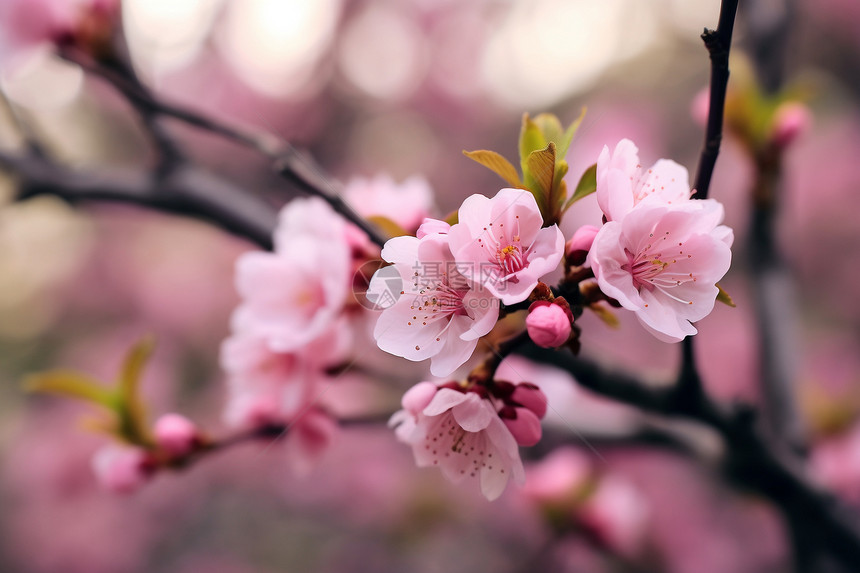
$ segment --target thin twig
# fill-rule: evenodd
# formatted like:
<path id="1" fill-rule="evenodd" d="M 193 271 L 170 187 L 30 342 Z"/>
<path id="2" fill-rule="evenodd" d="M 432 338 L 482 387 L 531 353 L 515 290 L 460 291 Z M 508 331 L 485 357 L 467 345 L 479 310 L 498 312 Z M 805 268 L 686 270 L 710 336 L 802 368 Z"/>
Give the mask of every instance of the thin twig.
<path id="1" fill-rule="evenodd" d="M 107 68 L 74 51 L 62 52 L 63 57 L 79 65 L 89 72 L 103 78 L 121 92 L 146 117 L 161 115 L 174 118 L 194 127 L 216 134 L 234 142 L 255 150 L 272 160 L 273 168 L 277 173 L 299 185 L 303 190 L 328 202 L 335 211 L 362 230 L 376 245 L 383 246 L 387 239 L 374 225 L 359 215 L 342 198 L 342 189 L 309 158 L 299 152 L 288 142 L 268 133 L 258 132 L 229 125 L 188 109 L 163 102 L 154 96 L 138 82 L 130 80 L 129 75 L 117 70 L 115 66 Z"/>
<path id="2" fill-rule="evenodd" d="M 554 364 L 571 373 L 582 386 L 616 400 L 663 416 L 689 419 L 713 428 L 723 439 L 726 445 L 725 465 L 731 476 L 737 483 L 756 492 L 775 503 L 784 513 L 794 531 L 804 531 L 808 543 L 827 551 L 849 568 L 855 566 L 860 552 L 860 526 L 855 516 L 832 496 L 808 482 L 802 472 L 779 452 L 772 449 L 755 431 L 753 411 L 740 406 L 730 409 L 718 405 L 702 394 L 699 401 L 678 400 L 676 392 L 672 386 L 655 388 L 632 376 L 622 373 L 608 372 L 593 362 L 565 353 L 539 348 L 532 344 L 526 344 L 521 349 L 522 354 L 537 361 Z"/>
<path id="3" fill-rule="evenodd" d="M 52 195 L 72 203 L 98 201 L 128 203 L 208 221 L 228 231 L 251 241 L 264 249 L 272 249 L 272 238 L 277 222 L 277 212 L 275 208 L 247 191 L 224 179 L 198 168 L 186 166 L 176 170 L 165 179 L 159 179 L 147 171 L 133 170 L 94 172 L 79 172 L 41 157 L 20 155 L 0 150 L 0 167 L 18 174 L 20 181 L 16 199 L 22 200 L 39 195 Z"/>
<path id="4" fill-rule="evenodd" d="M 726 0 L 722 2 L 717 29 L 713 30 L 706 29 L 701 36 L 708 51 L 711 63 L 710 91 L 708 116 L 703 146 L 701 151 L 694 184 L 695 193 L 692 197 L 702 200 L 707 199 L 712 176 L 721 145 L 725 102 L 729 76 L 729 60 L 734 24 L 738 6 L 738 0 Z M 695 354 L 693 338 L 688 336 L 682 342 L 682 365 L 677 384 L 678 392 L 696 400 L 696 395 L 702 393 L 702 388 L 697 371 L 692 362 Z"/>

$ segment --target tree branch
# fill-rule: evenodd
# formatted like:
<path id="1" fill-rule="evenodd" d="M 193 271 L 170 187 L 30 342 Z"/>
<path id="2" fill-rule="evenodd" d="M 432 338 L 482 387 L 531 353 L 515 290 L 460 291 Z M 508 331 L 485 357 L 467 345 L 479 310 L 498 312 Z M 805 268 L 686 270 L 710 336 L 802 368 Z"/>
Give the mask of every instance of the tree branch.
<path id="1" fill-rule="evenodd" d="M 223 123 L 188 109 L 163 102 L 156 98 L 138 81 L 131 71 L 123 68 L 121 63 L 116 62 L 110 67 L 106 67 L 73 50 L 65 50 L 60 54 L 68 60 L 79 65 L 87 71 L 104 79 L 124 95 L 149 123 L 151 128 L 159 126 L 151 121 L 156 116 L 171 117 L 192 126 L 223 137 L 236 143 L 253 149 L 272 160 L 273 169 L 280 175 L 296 184 L 305 191 L 326 201 L 339 214 L 362 230 L 376 245 L 383 246 L 387 239 L 374 225 L 359 215 L 343 200 L 341 187 L 328 177 L 317 164 L 294 148 L 290 143 L 271 134 L 244 129 Z M 163 144 L 159 131 L 153 131 L 153 136 Z"/>
<path id="2" fill-rule="evenodd" d="M 755 430 L 753 411 L 741 406 L 731 409 L 718 406 L 702 393 L 698 401 L 679 399 L 677 389 L 671 386 L 654 388 L 627 374 L 606 371 L 597 364 L 564 352 L 542 349 L 531 343 L 521 348 L 522 353 L 531 359 L 556 365 L 571 373 L 579 384 L 600 394 L 662 416 L 685 418 L 710 426 L 722 437 L 726 445 L 725 467 L 731 477 L 739 484 L 754 491 L 775 503 L 784 513 L 795 535 L 801 534 L 805 541 L 830 553 L 850 569 L 860 555 L 860 527 L 855 516 L 830 495 L 808 482 L 800 470 L 778 452 L 771 449 Z"/>
<path id="3" fill-rule="evenodd" d="M 277 222 L 277 210 L 258 197 L 211 173 L 186 165 L 176 169 L 163 179 L 145 171 L 79 172 L 55 163 L 48 159 L 31 155 L 23 156 L 0 150 L 0 167 L 17 173 L 21 179 L 16 199 L 22 200 L 39 195 L 52 195 L 72 203 L 84 201 L 103 201 L 128 203 L 208 221 L 227 231 L 247 239 L 265 249 L 272 249 L 272 238 Z"/>

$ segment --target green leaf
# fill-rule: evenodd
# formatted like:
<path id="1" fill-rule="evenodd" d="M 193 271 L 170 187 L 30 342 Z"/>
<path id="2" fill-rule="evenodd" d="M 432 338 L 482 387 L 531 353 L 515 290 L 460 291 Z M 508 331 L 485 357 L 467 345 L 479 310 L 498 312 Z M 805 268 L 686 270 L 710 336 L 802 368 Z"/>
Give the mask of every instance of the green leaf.
<path id="1" fill-rule="evenodd" d="M 567 196 L 567 187 L 564 178 L 568 171 L 569 167 L 568 163 L 564 159 L 557 160 L 555 166 L 555 171 L 552 186 L 553 192 L 550 200 L 550 204 L 554 210 L 559 211 Z"/>
<path id="2" fill-rule="evenodd" d="M 458 223 L 458 214 L 459 216 L 458 210 L 454 210 L 444 217 L 443 221 L 447 222 L 448 224 L 453 226 Z"/>
<path id="3" fill-rule="evenodd" d="M 620 322 L 616 315 L 607 307 L 600 303 L 594 303 L 588 306 L 602 321 L 610 327 L 616 329 L 620 327 Z"/>
<path id="4" fill-rule="evenodd" d="M 392 238 L 400 236 L 410 235 L 410 233 L 388 217 L 382 216 L 370 216 L 366 219 L 381 230 L 388 238 Z"/>
<path id="5" fill-rule="evenodd" d="M 154 349 L 155 341 L 153 337 L 146 336 L 134 345 L 127 354 L 121 370 L 118 387 L 120 401 L 118 409 L 120 430 L 121 435 L 131 443 L 146 446 L 152 443 L 146 423 L 146 410 L 145 405 L 139 395 L 139 385 L 143 370 Z"/>
<path id="6" fill-rule="evenodd" d="M 555 169 L 556 149 L 554 143 L 550 143 L 543 149 L 534 151 L 530 153 L 527 160 L 528 172 L 533 181 L 537 184 L 544 196 L 549 197 L 553 187 Z"/>
<path id="7" fill-rule="evenodd" d="M 556 142 L 558 150 L 558 157 L 565 158 L 573 138 L 585 117 L 587 111 L 587 107 L 583 107 L 580 114 L 577 119 L 573 121 L 563 135 L 559 140 L 553 140 Z"/>
<path id="8" fill-rule="evenodd" d="M 139 383 L 143 370 L 151 355 L 154 349 L 155 343 L 154 337 L 150 336 L 145 336 L 134 345 L 127 353 L 122 366 L 119 379 L 119 391 L 122 396 L 133 395 L 137 394 Z"/>
<path id="9" fill-rule="evenodd" d="M 528 158 L 532 152 L 546 148 L 548 142 L 544 136 L 539 126 L 525 113 L 523 119 L 519 142 L 519 151 L 524 180 L 528 179 Z"/>
<path id="10" fill-rule="evenodd" d="M 52 393 L 78 399 L 94 404 L 103 406 L 112 410 L 116 404 L 116 399 L 113 392 L 95 379 L 84 374 L 69 370 L 60 369 L 34 374 L 24 380 L 24 389 L 31 392 Z"/>
<path id="11" fill-rule="evenodd" d="M 716 300 L 733 308 L 736 308 L 736 304 L 733 300 L 731 296 L 725 291 L 719 283 L 717 283 L 718 293 Z"/>
<path id="12" fill-rule="evenodd" d="M 522 183 L 515 167 L 505 158 L 497 152 L 486 150 L 466 151 L 462 151 L 466 156 L 489 169 L 498 175 L 513 187 L 518 188 L 524 187 Z"/>
<path id="13" fill-rule="evenodd" d="M 582 175 L 572 196 L 567 201 L 564 207 L 564 212 L 575 202 L 595 192 L 596 190 L 596 164 L 594 164 L 586 169 Z"/>

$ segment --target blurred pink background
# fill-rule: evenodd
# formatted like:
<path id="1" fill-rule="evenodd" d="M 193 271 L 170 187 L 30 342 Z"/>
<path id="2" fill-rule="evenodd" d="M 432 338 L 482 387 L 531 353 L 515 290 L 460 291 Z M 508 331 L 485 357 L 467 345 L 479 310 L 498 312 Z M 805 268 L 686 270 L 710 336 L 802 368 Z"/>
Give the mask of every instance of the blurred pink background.
<path id="1" fill-rule="evenodd" d="M 633 571 L 631 563 L 674 573 L 789 571 L 789 544 L 780 514 L 765 501 L 740 493 L 682 456 L 660 449 L 585 443 L 579 434 L 613 433 L 644 423 L 638 414 L 595 398 L 555 371 L 537 374 L 562 393 L 550 434 L 584 460 L 586 475 L 622 491 L 583 517 L 600 542 L 574 533 L 556 537 L 529 496 L 512 486 L 497 503 L 487 503 L 473 488 L 448 484 L 436 472 L 415 469 L 410 451 L 383 428 L 345 428 L 311 475 L 296 477 L 279 445 L 248 445 L 213 456 L 186 472 L 159 476 L 138 494 L 120 498 L 97 489 L 89 458 L 104 438 L 80 429 L 81 406 L 21 392 L 20 382 L 27 373 L 64 365 L 112 379 L 127 348 L 144 333 L 156 334 L 159 346 L 143 387 L 155 413 L 179 410 L 217 434 L 226 391 L 216 358 L 234 306 L 233 262 L 253 246 L 198 221 L 106 204 L 73 209 L 52 198 L 7 202 L 14 180 L 0 175 L 0 571 L 24 573 L 152 573 L 525 571 L 548 556 L 572 571 Z M 690 114 L 691 101 L 708 82 L 708 57 L 699 38 L 702 28 L 716 26 L 717 1 L 450 0 L 122 0 L 122 20 L 136 70 L 160 97 L 224 119 L 271 131 L 308 150 L 340 180 L 386 172 L 399 181 L 422 174 L 435 189 L 437 215 L 447 214 L 471 193 L 493 194 L 502 186 L 495 176 L 461 155 L 463 149 L 494 149 L 513 159 L 522 112 L 551 111 L 570 123 L 585 105 L 589 111 L 568 155 L 571 187 L 605 146 L 627 136 L 638 144 L 644 165 L 668 156 L 694 170 L 703 131 Z M 856 220 L 860 182 L 860 10 L 848 0 L 802 1 L 788 52 L 787 79 L 811 86 L 814 124 L 786 156 L 779 239 L 797 283 L 800 318 L 797 394 L 815 446 L 813 458 L 819 478 L 851 502 L 860 504 L 860 296 L 860 227 Z M 56 156 L 82 169 L 147 165 L 153 155 L 127 104 L 107 86 L 41 50 L 0 78 L 0 84 Z M 701 366 L 708 390 L 720 399 L 758 402 L 756 339 L 744 250 L 753 167 L 740 145 L 726 137 L 710 194 L 724 203 L 736 234 L 735 267 L 723 282 L 738 308 L 721 306 L 700 327 Z M 627 314 L 616 332 L 588 314 L 582 320 L 584 354 L 659 382 L 672 376 L 680 349 L 654 340 Z M 260 156 L 173 122 L 169 127 L 196 160 L 278 205 L 294 195 Z M 361 379 L 343 383 L 341 400 L 352 405 L 356 395 L 381 412 L 395 407 L 402 392 L 425 375 L 423 368 L 381 356 L 377 367 L 403 375 L 392 386 Z M 600 221 L 593 196 L 570 211 L 563 230 Z M 9 117 L 0 113 L 0 145 L 18 144 Z M 736 62 L 742 66 L 745 31 L 742 13 L 736 33 Z"/>

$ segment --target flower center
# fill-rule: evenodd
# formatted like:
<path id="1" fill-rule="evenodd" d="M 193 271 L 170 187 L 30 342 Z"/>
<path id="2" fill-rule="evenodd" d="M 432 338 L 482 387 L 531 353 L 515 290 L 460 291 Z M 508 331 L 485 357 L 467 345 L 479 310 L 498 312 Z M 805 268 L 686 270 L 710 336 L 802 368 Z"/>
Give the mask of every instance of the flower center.
<path id="1" fill-rule="evenodd" d="M 676 244 L 670 242 L 670 232 L 667 232 L 656 240 L 653 233 L 648 237 L 653 240 L 640 252 L 634 253 L 625 248 L 628 262 L 621 267 L 632 275 L 634 287 L 641 292 L 643 288 L 649 290 L 658 290 L 670 298 L 685 304 L 692 304 L 692 302 L 681 298 L 669 292 L 669 290 L 690 282 L 696 282 L 697 278 L 693 272 L 684 273 L 676 271 L 678 261 L 692 258 L 691 254 L 684 252 L 683 241 Z"/>

